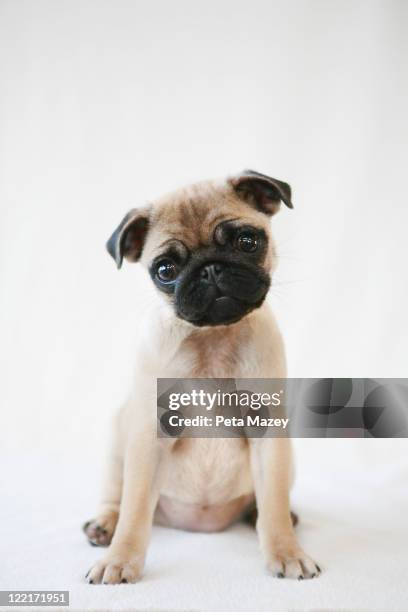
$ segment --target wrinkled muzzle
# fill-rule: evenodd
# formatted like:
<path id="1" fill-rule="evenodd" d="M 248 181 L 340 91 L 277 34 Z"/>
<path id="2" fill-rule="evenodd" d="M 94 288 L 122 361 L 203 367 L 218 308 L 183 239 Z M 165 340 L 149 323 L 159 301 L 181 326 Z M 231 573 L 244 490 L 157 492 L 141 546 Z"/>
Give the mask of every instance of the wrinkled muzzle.
<path id="1" fill-rule="evenodd" d="M 238 321 L 254 309 L 260 306 L 264 300 L 270 285 L 269 275 L 262 269 L 254 265 L 240 265 L 229 262 L 225 263 L 216 261 L 207 263 L 186 271 L 178 281 L 175 292 L 175 303 L 177 315 L 182 318 L 198 326 L 211 325 L 224 325 L 233 323 Z"/>

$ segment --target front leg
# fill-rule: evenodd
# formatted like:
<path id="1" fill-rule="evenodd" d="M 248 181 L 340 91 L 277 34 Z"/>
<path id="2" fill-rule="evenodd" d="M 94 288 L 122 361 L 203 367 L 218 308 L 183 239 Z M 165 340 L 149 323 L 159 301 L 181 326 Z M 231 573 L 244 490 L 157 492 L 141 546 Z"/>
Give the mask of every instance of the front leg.
<path id="1" fill-rule="evenodd" d="M 166 451 L 165 447 L 158 442 L 153 428 L 147 428 L 143 431 L 136 431 L 136 435 L 130 436 L 125 452 L 123 471 L 123 488 L 118 523 L 111 543 L 104 558 L 91 568 L 86 577 L 87 581 L 92 584 L 114 584 L 130 582 L 136 582 L 141 576 L 144 565 L 147 547 L 152 525 L 154 512 L 159 496 L 161 476 L 164 462 L 163 455 Z"/>
<path id="2" fill-rule="evenodd" d="M 257 530 L 260 542 L 260 546 L 266 562 L 268 570 L 275 576 L 280 578 L 287 577 L 302 579 L 315 577 L 320 573 L 320 569 L 312 559 L 305 554 L 298 542 L 294 531 L 291 517 L 289 496 L 292 461 L 290 440 L 285 438 L 267 438 L 251 440 L 250 447 L 251 466 L 254 481 L 258 513 Z"/>

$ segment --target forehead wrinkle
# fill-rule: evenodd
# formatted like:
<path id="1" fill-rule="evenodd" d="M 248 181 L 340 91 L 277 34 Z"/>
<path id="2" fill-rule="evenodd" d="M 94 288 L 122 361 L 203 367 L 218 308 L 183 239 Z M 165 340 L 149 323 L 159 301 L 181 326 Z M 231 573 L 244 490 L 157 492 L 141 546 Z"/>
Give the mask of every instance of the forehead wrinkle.
<path id="1" fill-rule="evenodd" d="M 180 200 L 174 210 L 175 213 L 166 228 L 169 233 L 176 238 L 182 237 L 183 241 L 190 244 L 188 246 L 196 246 L 198 244 L 208 242 L 209 236 L 209 224 L 207 218 L 210 211 L 208 209 L 208 202 L 192 197 Z"/>
<path id="2" fill-rule="evenodd" d="M 186 254 L 188 250 L 185 244 L 179 238 L 171 237 L 170 237 L 159 245 L 157 248 L 158 251 L 163 251 L 167 248 L 173 248 L 181 253 Z"/>
<path id="3" fill-rule="evenodd" d="M 246 202 L 240 201 L 233 192 L 217 187 L 210 183 L 200 183 L 191 185 L 165 197 L 156 203 L 153 226 L 156 225 L 166 239 L 174 238 L 183 241 L 189 249 L 193 249 L 199 246 L 207 246 L 212 240 L 216 226 L 225 220 L 241 220 L 262 228 L 266 225 L 261 213 L 251 209 Z"/>

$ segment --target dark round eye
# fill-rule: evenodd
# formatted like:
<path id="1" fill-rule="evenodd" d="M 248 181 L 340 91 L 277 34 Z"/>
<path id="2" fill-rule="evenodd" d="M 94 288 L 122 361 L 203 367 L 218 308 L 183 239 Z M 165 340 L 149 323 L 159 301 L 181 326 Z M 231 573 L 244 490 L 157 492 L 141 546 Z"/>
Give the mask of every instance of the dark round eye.
<path id="1" fill-rule="evenodd" d="M 245 232 L 240 234 L 237 238 L 237 245 L 239 249 L 247 253 L 251 253 L 257 250 L 258 244 L 257 236 L 254 234 Z"/>
<path id="2" fill-rule="evenodd" d="M 177 276 L 178 271 L 176 266 L 171 260 L 167 259 L 158 263 L 157 268 L 156 274 L 159 280 L 163 282 L 170 282 L 174 280 Z"/>

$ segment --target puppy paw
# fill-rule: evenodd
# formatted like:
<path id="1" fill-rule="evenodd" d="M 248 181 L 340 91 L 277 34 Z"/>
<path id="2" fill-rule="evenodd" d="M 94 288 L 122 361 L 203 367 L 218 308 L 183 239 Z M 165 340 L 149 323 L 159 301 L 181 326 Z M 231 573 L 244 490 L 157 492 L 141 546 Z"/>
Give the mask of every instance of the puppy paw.
<path id="1" fill-rule="evenodd" d="M 111 542 L 116 526 L 118 519 L 118 513 L 113 511 L 94 519 L 86 522 L 83 526 L 83 530 L 87 537 L 90 544 L 94 546 L 108 546 Z"/>
<path id="2" fill-rule="evenodd" d="M 269 555 L 267 566 L 268 571 L 275 577 L 280 578 L 290 578 L 300 580 L 314 578 L 318 576 L 321 572 L 319 566 L 307 555 L 300 548 L 279 549 L 275 552 Z"/>
<path id="3" fill-rule="evenodd" d="M 88 572 L 85 577 L 86 582 L 90 584 L 104 584 L 113 585 L 123 583 L 135 583 L 142 577 L 143 563 L 138 556 L 130 558 L 126 556 L 115 555 L 117 556 L 109 556 L 96 563 Z"/>

